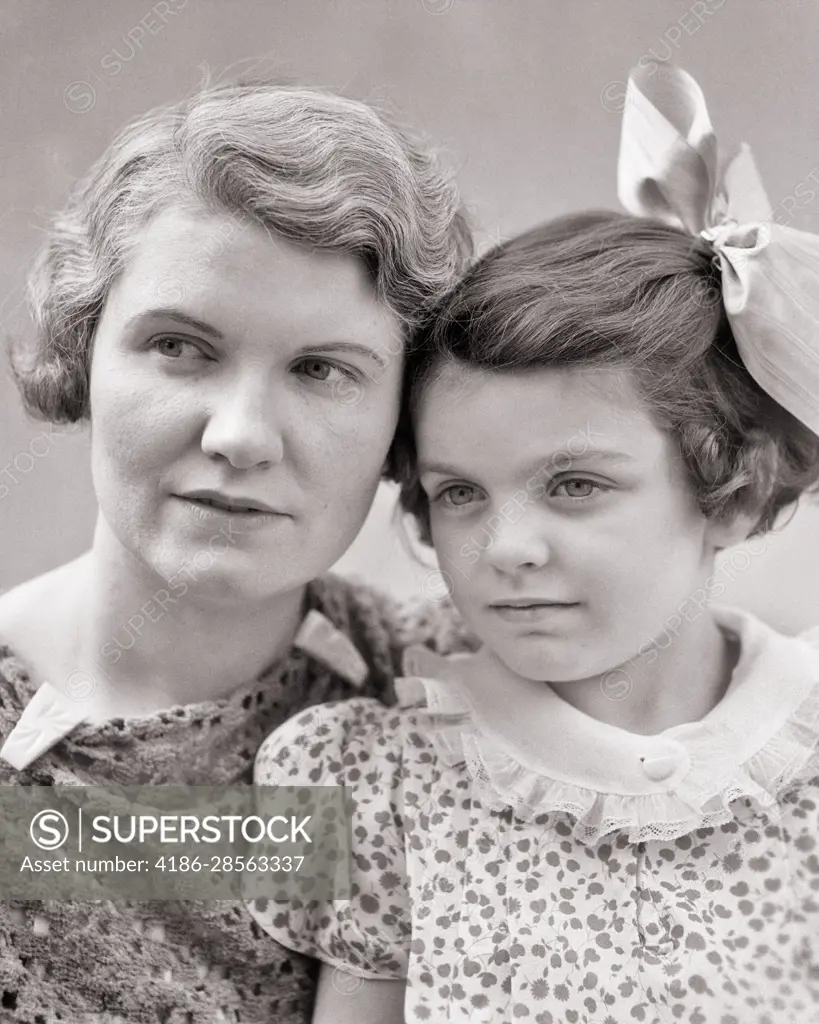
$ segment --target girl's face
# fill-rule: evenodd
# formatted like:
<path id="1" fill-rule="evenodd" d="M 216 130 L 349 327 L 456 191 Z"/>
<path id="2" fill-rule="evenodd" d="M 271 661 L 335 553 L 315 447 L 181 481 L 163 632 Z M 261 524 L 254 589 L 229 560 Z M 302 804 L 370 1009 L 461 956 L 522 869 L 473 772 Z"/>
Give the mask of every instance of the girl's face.
<path id="1" fill-rule="evenodd" d="M 416 429 L 420 479 L 429 501 L 431 537 L 457 606 L 472 629 L 507 667 L 525 678 L 563 682 L 593 677 L 628 662 L 644 644 L 659 636 L 685 600 L 698 592 L 713 563 L 717 529 L 702 515 L 686 483 L 682 463 L 669 438 L 654 425 L 626 371 L 554 369 L 500 374 L 449 363 L 425 390 L 418 409 Z"/>
<path id="2" fill-rule="evenodd" d="M 352 256 L 299 247 L 229 215 L 173 207 L 157 215 L 142 231 L 125 270 L 111 290 L 95 336 L 90 379 L 93 477 L 103 523 L 122 548 L 165 580 L 175 577 L 216 596 L 263 599 L 301 586 L 329 568 L 355 538 L 370 507 L 396 424 L 402 365 L 401 327 L 396 317 L 378 301 L 364 265 Z"/>

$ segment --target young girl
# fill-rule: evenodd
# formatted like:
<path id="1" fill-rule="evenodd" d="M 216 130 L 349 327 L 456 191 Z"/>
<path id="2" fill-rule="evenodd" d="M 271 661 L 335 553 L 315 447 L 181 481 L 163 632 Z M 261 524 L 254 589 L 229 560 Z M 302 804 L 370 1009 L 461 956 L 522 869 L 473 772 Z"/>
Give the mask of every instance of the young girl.
<path id="1" fill-rule="evenodd" d="M 352 899 L 347 903 L 256 904 L 255 916 L 278 941 L 325 961 L 314 1021 L 418 1021 L 757 1024 L 819 1020 L 819 650 L 805 639 L 781 636 L 748 613 L 711 604 L 725 588 L 714 555 L 739 542 L 753 558 L 781 512 L 819 481 L 819 239 L 744 218 L 742 200 L 762 197 L 747 152 L 720 177 L 702 95 L 688 75 L 661 68 L 653 79 L 632 79 L 624 126 L 619 192 L 634 215 L 589 214 L 561 219 L 500 247 L 476 265 L 441 310 L 409 364 L 407 405 L 415 437 L 403 450 L 402 501 L 435 549 L 455 604 L 483 645 L 477 653 L 448 659 L 419 648 L 407 652 L 401 706 L 390 710 L 366 698 L 316 708 L 293 719 L 267 740 L 256 759 L 256 781 L 344 784 L 354 793 Z"/>

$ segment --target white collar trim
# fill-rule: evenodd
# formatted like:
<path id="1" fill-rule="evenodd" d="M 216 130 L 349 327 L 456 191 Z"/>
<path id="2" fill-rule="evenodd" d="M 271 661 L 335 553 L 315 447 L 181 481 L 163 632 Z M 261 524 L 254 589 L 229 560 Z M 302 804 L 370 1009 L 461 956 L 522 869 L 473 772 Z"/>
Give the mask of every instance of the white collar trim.
<path id="1" fill-rule="evenodd" d="M 575 818 L 574 834 L 591 842 L 613 831 L 626 830 L 631 841 L 675 838 L 697 828 L 718 825 L 735 816 L 730 804 L 742 798 L 752 799 L 761 809 L 773 810 L 780 792 L 808 766 L 819 748 L 819 649 L 803 639 L 782 636 L 745 611 L 721 607 L 712 609 L 721 627 L 738 636 L 742 651 L 729 688 L 721 702 L 701 720 L 676 726 L 654 736 L 641 736 L 591 718 L 562 700 L 548 686 L 540 693 L 550 725 L 548 738 L 536 733 L 521 718 L 517 730 L 497 728 L 475 703 L 457 658 L 441 658 L 425 648 L 409 648 L 404 659 L 408 678 L 398 682 L 399 698 L 404 706 L 421 702 L 437 724 L 430 732 L 440 757 L 449 764 L 465 763 L 481 791 L 482 800 L 495 809 L 510 808 L 528 820 L 558 810 Z"/>

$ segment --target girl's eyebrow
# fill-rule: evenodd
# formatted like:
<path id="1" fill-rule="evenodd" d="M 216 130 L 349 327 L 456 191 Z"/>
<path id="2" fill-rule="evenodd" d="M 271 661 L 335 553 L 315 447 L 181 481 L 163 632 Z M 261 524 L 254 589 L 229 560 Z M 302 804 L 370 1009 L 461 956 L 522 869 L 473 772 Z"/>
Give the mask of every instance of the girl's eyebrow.
<path id="1" fill-rule="evenodd" d="M 155 318 L 169 319 L 199 331 L 217 340 L 224 340 L 224 334 L 214 326 L 175 308 L 167 307 L 160 307 L 140 312 L 127 321 L 126 328 L 130 328 L 144 320 Z M 360 355 L 373 360 L 383 369 L 387 368 L 388 360 L 373 348 L 359 343 L 339 340 L 305 345 L 304 350 L 311 353 L 328 352 L 346 352 Z"/>
<path id="2" fill-rule="evenodd" d="M 559 449 L 540 460 L 530 463 L 525 471 L 531 475 L 539 473 L 550 468 L 558 472 L 564 472 L 569 466 L 579 462 L 599 461 L 611 464 L 631 463 L 636 461 L 634 457 L 626 453 L 607 449 L 591 449 L 572 454 L 568 449 Z M 427 461 L 419 461 L 417 468 L 417 474 L 432 473 L 458 476 L 463 474 L 463 469 L 446 463 Z"/>

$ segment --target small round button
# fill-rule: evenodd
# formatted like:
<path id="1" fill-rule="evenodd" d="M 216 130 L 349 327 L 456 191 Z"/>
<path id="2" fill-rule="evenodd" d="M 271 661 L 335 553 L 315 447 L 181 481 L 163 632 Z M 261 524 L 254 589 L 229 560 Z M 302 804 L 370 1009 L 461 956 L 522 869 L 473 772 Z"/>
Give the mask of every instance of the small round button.
<path id="1" fill-rule="evenodd" d="M 675 772 L 679 764 L 679 759 L 672 755 L 665 755 L 648 759 L 643 759 L 643 769 L 648 778 L 654 781 L 664 781 L 671 777 Z"/>

